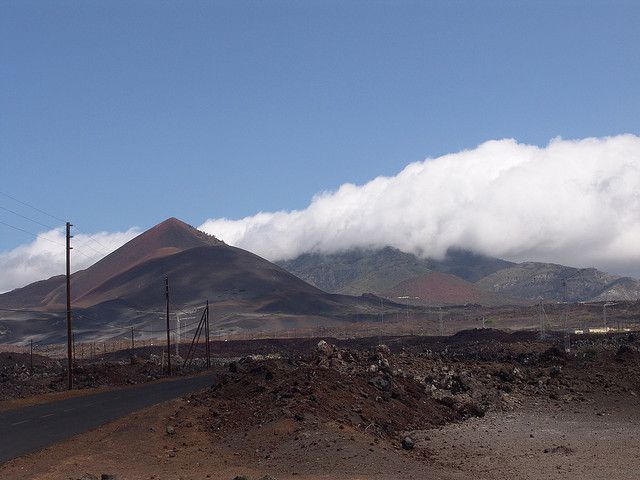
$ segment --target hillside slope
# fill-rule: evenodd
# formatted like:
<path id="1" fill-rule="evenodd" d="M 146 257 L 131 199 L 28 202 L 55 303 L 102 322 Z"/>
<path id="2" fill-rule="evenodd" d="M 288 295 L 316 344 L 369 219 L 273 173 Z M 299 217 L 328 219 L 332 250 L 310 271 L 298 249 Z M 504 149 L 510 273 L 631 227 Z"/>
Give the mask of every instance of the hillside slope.
<path id="1" fill-rule="evenodd" d="M 320 289 L 329 292 L 357 295 L 370 292 L 378 294 L 385 292 L 404 280 L 417 277 L 432 271 L 455 275 L 465 280 L 473 282 L 489 274 L 514 264 L 503 260 L 484 256 L 461 250 L 450 250 L 443 259 L 420 258 L 412 254 L 403 252 L 395 248 L 387 247 L 379 250 L 355 250 L 332 254 L 304 254 L 292 260 L 277 262 L 280 266 Z"/>
<path id="2" fill-rule="evenodd" d="M 417 277 L 405 280 L 392 288 L 384 292 L 384 296 L 393 300 L 413 304 L 434 306 L 475 304 L 491 306 L 518 303 L 513 300 L 499 294 L 484 291 L 474 284 L 454 275 L 437 272 L 430 272 Z"/>
<path id="3" fill-rule="evenodd" d="M 87 269 L 73 273 L 71 280 L 72 303 L 86 306 L 91 304 L 81 298 L 102 284 L 144 262 L 165 257 L 197 247 L 225 245 L 221 241 L 198 230 L 175 218 L 169 218 L 134 238 Z M 0 295 L 0 308 L 22 308 L 27 307 L 59 310 L 64 307 L 66 300 L 66 288 L 63 275 L 31 284 L 4 294 Z"/>
<path id="4" fill-rule="evenodd" d="M 552 301 L 563 301 L 565 297 L 563 279 L 567 284 L 567 300 L 572 301 L 590 301 L 623 300 L 632 301 L 640 299 L 640 281 L 630 278 L 613 275 L 591 268 L 574 268 L 561 265 L 535 262 L 515 263 L 462 250 L 450 249 L 443 259 L 422 258 L 389 247 L 378 250 L 356 250 L 333 254 L 304 254 L 292 260 L 277 262 L 282 267 L 311 284 L 329 292 L 344 293 L 358 295 L 369 292 L 381 295 L 403 296 L 396 286 L 412 279 L 420 284 L 427 280 L 434 290 L 430 295 L 425 290 L 426 284 L 418 288 L 427 302 L 440 296 L 437 292 L 450 289 L 455 282 L 461 289 L 456 298 L 463 303 L 474 303 L 485 291 L 487 295 L 480 303 L 492 305 L 496 302 L 511 303 L 515 300 L 534 301 L 541 299 Z M 447 277 L 423 275 L 434 272 L 448 274 L 475 284 L 473 290 L 467 285 Z M 466 298 L 463 292 L 469 293 Z"/>
<path id="5" fill-rule="evenodd" d="M 530 300 L 536 300 L 540 299 L 562 301 L 633 300 L 640 298 L 640 282 L 629 277 L 620 277 L 602 272 L 594 268 L 586 268 L 582 269 L 547 263 L 531 262 L 524 262 L 496 272 L 478 281 L 476 285 L 484 290 Z"/>

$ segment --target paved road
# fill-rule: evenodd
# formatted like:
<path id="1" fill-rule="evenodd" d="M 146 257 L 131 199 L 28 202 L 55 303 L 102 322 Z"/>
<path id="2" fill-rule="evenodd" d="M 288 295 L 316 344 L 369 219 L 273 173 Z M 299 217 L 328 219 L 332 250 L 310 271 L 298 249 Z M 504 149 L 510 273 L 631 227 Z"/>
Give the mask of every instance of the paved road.
<path id="1" fill-rule="evenodd" d="M 32 452 L 96 427 L 140 409 L 178 397 L 189 392 L 204 388 L 211 384 L 211 376 L 206 375 L 161 382 L 83 396 L 8 411 L 0 413 L 0 464 L 12 458 Z"/>

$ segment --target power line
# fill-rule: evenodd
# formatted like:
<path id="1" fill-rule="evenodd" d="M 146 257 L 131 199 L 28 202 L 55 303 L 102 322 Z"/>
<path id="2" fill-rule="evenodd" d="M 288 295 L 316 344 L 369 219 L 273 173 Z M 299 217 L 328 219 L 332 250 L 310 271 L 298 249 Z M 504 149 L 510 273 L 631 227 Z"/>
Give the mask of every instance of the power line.
<path id="1" fill-rule="evenodd" d="M 111 252 L 112 251 L 111 247 L 106 246 L 99 241 L 93 236 L 87 233 L 82 232 L 77 226 L 75 228 L 78 233 L 86 236 L 90 239 L 92 240 L 107 251 L 107 252 Z"/>
<path id="2" fill-rule="evenodd" d="M 26 233 L 35 237 L 36 238 L 41 238 L 45 240 L 60 246 L 65 247 L 65 245 L 61 243 L 55 241 L 48 238 L 32 232 L 12 225 L 7 223 L 0 220 L 0 224 L 2 224 L 13 229 Z"/>
<path id="3" fill-rule="evenodd" d="M 59 314 L 66 313 L 63 311 L 50 311 L 36 310 L 22 309 L 0 308 L 0 311 L 2 311 L 20 313 L 28 313 L 49 314 Z"/>
<path id="4" fill-rule="evenodd" d="M 90 249 L 96 253 L 103 256 L 108 255 L 104 252 L 99 250 L 97 250 L 90 245 L 89 244 L 89 240 L 87 240 L 79 246 L 74 247 L 74 249 L 81 248 L 88 248 Z"/>
<path id="5" fill-rule="evenodd" d="M 56 241 L 52 240 L 41 234 L 37 234 L 19 227 L 12 225 L 0 220 L 0 224 L 4 225 L 8 227 L 27 234 L 32 236 L 37 239 L 42 239 L 59 246 L 66 248 L 66 245 Z M 92 257 L 86 254 L 81 251 L 75 251 L 79 254 L 90 260 L 94 260 Z"/>
<path id="6" fill-rule="evenodd" d="M 47 216 L 56 220 L 64 223 L 66 221 L 62 219 L 43 210 L 28 203 L 16 198 L 15 197 L 4 192 L 0 191 L 0 194 L 15 201 L 16 202 L 33 209 Z"/>
<path id="7" fill-rule="evenodd" d="M 0 209 L 4 210 L 15 215 L 27 220 L 51 230 L 53 230 L 56 228 L 49 225 L 45 224 L 33 219 L 14 211 L 5 207 L 1 206 L 0 205 Z"/>
<path id="8" fill-rule="evenodd" d="M 65 222 L 64 220 L 41 209 L 19 199 L 4 192 L 0 191 L 0 194 L 15 201 L 16 202 L 33 209 L 58 221 Z M 52 230 L 56 230 L 56 227 L 46 224 L 5 207 L 0 206 L 1 209 L 20 217 L 33 223 Z M 105 251 L 99 251 L 88 245 L 89 241 L 89 240 L 79 247 L 74 248 L 89 248 L 99 255 L 106 255 Z M 37 238 L 40 236 L 34 233 L 8 224 L 4 222 L 0 222 L 1 223 L 15 229 L 34 236 Z M 103 245 L 92 236 L 85 233 L 84 235 L 95 242 L 108 250 L 108 248 Z M 93 259 L 92 258 L 81 252 L 77 252 L 89 259 Z M 57 244 L 62 245 L 46 238 L 44 239 Z"/>
<path id="9" fill-rule="evenodd" d="M 200 307 L 192 307 L 194 308 L 194 312 L 190 313 L 188 313 L 183 310 L 177 306 L 172 302 L 170 302 L 173 309 L 176 310 L 177 310 L 182 314 L 186 316 L 192 315 L 195 314 Z"/>

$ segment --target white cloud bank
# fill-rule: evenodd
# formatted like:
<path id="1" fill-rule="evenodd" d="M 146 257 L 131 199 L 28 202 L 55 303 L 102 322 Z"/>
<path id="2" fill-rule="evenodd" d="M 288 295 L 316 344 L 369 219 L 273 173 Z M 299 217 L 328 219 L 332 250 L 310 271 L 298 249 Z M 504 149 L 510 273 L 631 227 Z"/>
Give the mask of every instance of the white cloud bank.
<path id="1" fill-rule="evenodd" d="M 64 226 L 47 232 L 41 233 L 30 243 L 19 246 L 12 250 L 0 253 L 0 293 L 40 280 L 46 279 L 56 275 L 65 274 L 65 239 Z M 90 235 L 84 234 L 76 234 L 72 241 L 72 271 L 77 271 L 88 267 L 139 234 L 138 228 L 132 228 L 124 232 L 117 232 L 113 233 L 101 232 Z"/>
<path id="2" fill-rule="evenodd" d="M 489 141 L 473 149 L 410 164 L 395 176 L 377 178 L 363 185 L 344 184 L 336 191 L 317 194 L 305 210 L 263 213 L 237 220 L 209 219 L 199 228 L 228 242 L 272 260 L 290 259 L 304 252 L 335 252 L 357 247 L 364 248 L 390 246 L 423 256 L 441 257 L 449 247 L 471 249 L 480 253 L 518 261 L 528 260 L 547 261 L 579 266 L 595 266 L 613 272 L 638 276 L 640 272 L 640 136 L 621 135 L 612 137 L 571 140 L 554 139 L 544 148 L 519 143 L 514 140 Z"/>
<path id="3" fill-rule="evenodd" d="M 631 134 L 604 138 L 591 138 L 575 141 L 553 140 L 544 148 L 521 144 L 513 140 L 489 141 L 474 149 L 413 163 L 393 177 L 379 177 L 363 185 L 344 184 L 336 191 L 317 194 L 305 210 L 263 213 L 237 220 L 210 219 L 198 228 L 231 244 L 251 251 L 271 260 L 289 259 L 305 252 L 338 252 L 356 247 L 367 248 L 391 246 L 423 256 L 441 257 L 450 246 L 517 261 L 548 261 L 583 267 L 594 266 L 606 271 L 640 277 L 640 137 Z M 40 234 L 36 240 L 0 254 L 0 293 L 64 272 L 64 230 L 60 228 Z M 141 232 L 133 227 L 125 232 L 102 232 L 91 235 L 79 234 L 74 238 L 73 270 L 85 269 Z"/>

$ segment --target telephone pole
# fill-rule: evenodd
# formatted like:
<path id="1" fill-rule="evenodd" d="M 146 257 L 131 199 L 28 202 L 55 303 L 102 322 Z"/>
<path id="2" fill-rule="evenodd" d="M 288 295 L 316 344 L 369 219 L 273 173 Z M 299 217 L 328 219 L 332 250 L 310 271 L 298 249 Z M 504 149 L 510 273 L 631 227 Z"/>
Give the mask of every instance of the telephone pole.
<path id="1" fill-rule="evenodd" d="M 206 304 L 205 334 L 206 338 L 206 354 L 207 358 L 206 360 L 207 368 L 211 368 L 210 347 L 210 341 L 209 318 L 209 303 L 207 299 Z"/>
<path id="2" fill-rule="evenodd" d="M 70 252 L 72 248 L 70 245 L 71 236 L 70 231 L 72 224 L 66 221 L 66 305 L 67 329 L 68 379 L 68 388 L 70 391 L 73 387 L 73 356 L 71 312 L 71 302 L 70 279 Z"/>
<path id="3" fill-rule="evenodd" d="M 567 283 L 565 278 L 562 283 L 564 290 L 565 311 L 564 316 L 564 348 L 566 353 L 570 353 L 570 344 L 569 321 L 569 304 L 567 290 Z"/>
<path id="4" fill-rule="evenodd" d="M 168 276 L 165 276 L 165 288 L 166 310 L 166 322 L 167 344 L 167 372 L 170 377 L 171 373 L 171 354 L 170 350 L 171 346 L 170 339 L 170 322 L 169 299 L 169 283 Z"/>
<path id="5" fill-rule="evenodd" d="M 176 356 L 178 357 L 180 354 L 179 350 L 179 346 L 181 341 L 181 336 L 180 325 L 181 321 L 180 314 L 176 312 L 175 314 L 176 318 L 176 323 L 175 328 L 176 333 L 175 344 Z"/>
<path id="6" fill-rule="evenodd" d="M 546 314 L 544 308 L 543 299 L 540 299 L 539 310 L 539 337 L 540 339 L 544 339 L 546 335 L 545 332 L 545 318 Z"/>

